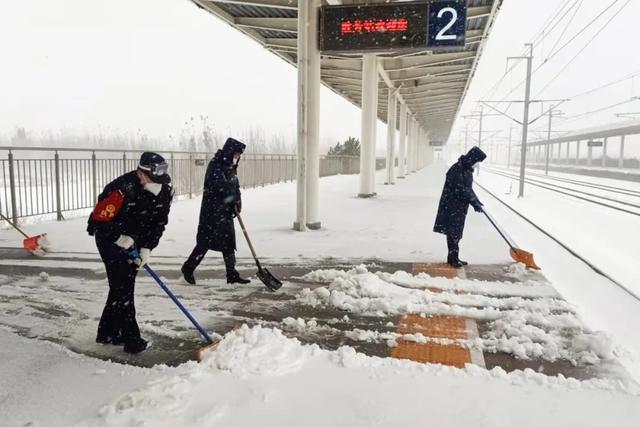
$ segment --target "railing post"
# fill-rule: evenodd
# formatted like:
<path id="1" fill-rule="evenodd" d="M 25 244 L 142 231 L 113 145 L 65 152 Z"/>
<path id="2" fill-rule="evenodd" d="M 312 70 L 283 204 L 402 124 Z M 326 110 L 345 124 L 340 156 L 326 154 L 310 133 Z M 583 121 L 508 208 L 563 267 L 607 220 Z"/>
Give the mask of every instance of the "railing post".
<path id="1" fill-rule="evenodd" d="M 124 152 L 123 155 L 123 168 L 122 172 L 123 174 L 127 173 L 127 161 L 126 152 Z"/>
<path id="2" fill-rule="evenodd" d="M 10 150 L 8 156 L 9 168 L 10 188 L 11 198 L 12 220 L 14 225 L 17 225 L 17 220 L 18 216 L 16 198 L 16 187 L 15 180 L 14 161 L 13 154 Z"/>
<path id="3" fill-rule="evenodd" d="M 62 221 L 63 218 L 62 213 L 61 197 L 60 168 L 60 160 L 58 152 L 56 151 L 54 156 L 55 170 L 55 177 L 56 199 L 56 207 L 57 221 Z"/>
<path id="4" fill-rule="evenodd" d="M 95 150 L 92 154 L 91 160 L 92 164 L 92 184 L 94 200 L 94 203 L 96 203 L 98 199 L 98 195 L 97 174 L 97 160 L 95 152 Z"/>
<path id="5" fill-rule="evenodd" d="M 189 167 L 188 171 L 189 177 L 189 198 L 193 198 L 193 183 L 194 179 L 193 175 L 194 169 L 193 165 L 194 161 L 193 154 L 189 152 Z"/>

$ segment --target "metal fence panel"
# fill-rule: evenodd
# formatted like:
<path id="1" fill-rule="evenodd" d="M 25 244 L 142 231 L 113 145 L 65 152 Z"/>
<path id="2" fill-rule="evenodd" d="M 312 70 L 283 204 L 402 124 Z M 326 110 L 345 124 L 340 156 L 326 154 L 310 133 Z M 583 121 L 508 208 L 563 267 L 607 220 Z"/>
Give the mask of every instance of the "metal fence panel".
<path id="1" fill-rule="evenodd" d="M 62 221 L 65 213 L 80 211 L 92 208 L 99 193 L 110 182 L 124 173 L 136 169 L 141 151 L 130 151 L 85 149 L 11 147 L 0 147 L 0 212 L 15 223 L 21 218 L 51 215 Z M 296 155 L 245 154 L 239 163 L 238 174 L 242 188 L 247 188 L 294 181 L 296 177 Z M 204 152 L 159 151 L 168 161 L 176 197 L 191 197 L 201 194 L 207 167 L 213 154 Z M 349 156 L 320 156 L 320 176 L 359 173 L 359 157 Z M 377 168 L 383 168 L 385 164 L 378 161 Z"/>

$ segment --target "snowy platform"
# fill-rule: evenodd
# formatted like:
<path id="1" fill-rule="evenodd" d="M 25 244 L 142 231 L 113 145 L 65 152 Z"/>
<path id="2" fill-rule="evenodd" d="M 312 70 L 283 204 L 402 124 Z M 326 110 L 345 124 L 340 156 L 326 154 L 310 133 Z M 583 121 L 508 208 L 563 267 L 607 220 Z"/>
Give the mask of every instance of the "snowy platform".
<path id="1" fill-rule="evenodd" d="M 470 362 L 488 370 L 498 366 L 507 372 L 529 368 L 539 373 L 584 379 L 597 378 L 622 379 L 628 376 L 614 358 L 612 343 L 583 324 L 573 307 L 558 294 L 540 273 L 526 271 L 512 264 L 471 265 L 459 270 L 435 262 L 391 262 L 375 259 L 265 260 L 271 271 L 284 281 L 284 287 L 276 293 L 268 292 L 254 277 L 251 285 L 244 287 L 228 286 L 224 281 L 224 266 L 215 259 L 207 260 L 199 272 L 199 283 L 196 287 L 179 283 L 179 259 L 164 257 L 156 260 L 156 269 L 209 331 L 222 335 L 244 324 L 278 328 L 287 336 L 331 351 L 347 345 L 366 355 L 406 359 L 426 363 L 437 363 L 462 368 Z M 178 365 L 194 358 L 198 338 L 178 311 L 148 277 L 140 276 L 137 294 L 137 310 L 142 333 L 154 342 L 153 347 L 141 356 L 129 356 L 116 347 L 100 345 L 93 342 L 97 320 L 106 286 L 99 260 L 91 256 L 47 258 L 47 274 L 40 276 L 43 260 L 31 258 L 20 251 L 0 250 L 3 260 L 13 260 L 13 266 L 4 266 L 0 284 L 0 324 L 16 331 L 21 335 L 54 341 L 75 352 L 102 359 L 140 366 L 152 366 L 156 364 Z M 256 271 L 250 259 L 240 259 L 239 270 L 248 276 Z"/>
<path id="2" fill-rule="evenodd" d="M 640 416 L 639 389 L 623 360 L 631 353 L 621 346 L 633 341 L 635 301 L 629 301 L 562 252 L 502 211 L 488 197 L 482 200 L 510 234 L 535 254 L 545 273 L 526 272 L 510 262 L 505 244 L 481 215 L 470 212 L 460 253 L 471 265 L 456 271 L 441 264 L 447 249 L 443 236 L 431 233 L 446 165 L 434 165 L 387 187 L 379 175 L 376 199 L 358 199 L 356 175 L 321 179 L 322 230 L 304 233 L 292 231 L 295 185 L 290 183 L 243 191 L 243 215 L 263 263 L 285 283 L 281 290 L 273 294 L 256 281 L 244 287 L 227 286 L 219 254 L 209 254 L 196 274 L 198 286 L 179 284 L 179 269 L 194 243 L 200 199 L 177 201 L 172 208 L 170 223 L 150 262 L 207 330 L 222 340 L 201 364 L 192 362 L 199 337 L 154 281 L 142 274 L 137 281 L 136 308 L 142 334 L 153 341 L 153 348 L 137 356 L 127 356 L 120 347 L 98 345 L 93 340 L 107 292 L 104 270 L 92 240 L 84 233 L 86 212 L 69 221 L 27 224 L 28 234 L 48 232 L 55 249 L 44 258 L 34 258 L 21 251 L 21 236 L 8 228 L 0 231 L 0 408 L 8 425 L 153 426 L 224 425 L 299 426 L 301 418 L 309 426 L 425 425 L 425 401 L 438 410 L 428 411 L 431 423 L 454 426 L 473 425 L 565 426 L 636 425 Z M 256 272 L 241 234 L 237 234 L 240 271 L 248 275 Z M 610 320 L 623 313 L 625 324 Z"/>

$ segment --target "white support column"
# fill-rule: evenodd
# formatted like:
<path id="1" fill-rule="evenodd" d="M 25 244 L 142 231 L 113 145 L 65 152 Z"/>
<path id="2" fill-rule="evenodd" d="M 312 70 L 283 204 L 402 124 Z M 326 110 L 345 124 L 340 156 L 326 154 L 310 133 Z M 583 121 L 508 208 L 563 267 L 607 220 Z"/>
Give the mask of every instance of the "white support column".
<path id="1" fill-rule="evenodd" d="M 319 15 L 321 0 L 309 0 L 309 22 L 306 27 L 308 32 L 308 57 L 309 63 L 308 76 L 308 104 L 309 108 L 308 125 L 309 136 L 307 150 L 307 182 L 306 215 L 307 227 L 312 230 L 317 230 L 321 228 L 319 208 L 320 153 L 320 86 L 321 62 L 320 53 L 318 49 Z"/>
<path id="2" fill-rule="evenodd" d="M 576 141 L 576 166 L 579 166 L 580 162 L 580 140 Z"/>
<path id="3" fill-rule="evenodd" d="M 588 151 L 587 166 L 592 166 L 593 151 L 593 147 L 589 146 L 588 147 Z"/>
<path id="4" fill-rule="evenodd" d="M 604 138 L 602 156 L 601 161 L 601 165 L 602 167 L 606 167 L 606 163 L 607 151 L 608 138 Z"/>
<path id="5" fill-rule="evenodd" d="M 406 173 L 407 175 L 411 173 L 411 166 L 412 146 L 414 129 L 413 124 L 413 117 L 409 114 L 407 125 L 407 143 L 406 166 Z"/>
<path id="6" fill-rule="evenodd" d="M 565 162 L 568 166 L 570 159 L 570 142 L 567 142 L 566 145 L 566 162 Z"/>
<path id="7" fill-rule="evenodd" d="M 360 172 L 360 186 L 359 197 L 366 198 L 375 196 L 375 160 L 376 138 L 378 82 L 378 74 L 377 59 L 375 54 L 364 54 L 362 59 L 363 63 L 362 78 L 362 102 L 361 141 Z M 373 157 L 373 165 L 371 160 Z"/>
<path id="8" fill-rule="evenodd" d="M 406 172 L 405 160 L 406 162 L 406 151 L 407 129 L 407 107 L 404 103 L 400 106 L 399 143 L 398 174 L 398 178 L 404 179 Z"/>
<path id="9" fill-rule="evenodd" d="M 298 10 L 298 39 L 297 43 L 298 61 L 297 164 L 297 190 L 296 219 L 294 223 L 294 230 L 305 231 L 307 227 L 312 228 L 320 228 L 319 211 L 319 98 L 320 76 L 320 54 L 317 48 L 318 44 L 317 36 L 318 32 L 318 13 L 320 5 L 320 0 L 310 0 L 306 2 L 302 2 Z"/>
<path id="10" fill-rule="evenodd" d="M 415 162 L 416 152 L 417 130 L 418 132 L 417 124 L 414 118 L 412 118 L 411 125 L 411 135 L 409 143 L 409 157 L 408 161 L 409 173 L 415 172 Z"/>
<path id="11" fill-rule="evenodd" d="M 623 135 L 621 136 L 620 145 L 620 150 L 618 163 L 618 167 L 620 168 L 624 168 L 624 153 L 625 139 L 625 135 Z"/>
<path id="12" fill-rule="evenodd" d="M 386 158 L 387 166 L 386 184 L 395 184 L 395 143 L 397 111 L 397 93 L 396 89 L 389 88 L 388 91 L 387 118 L 387 154 Z"/>

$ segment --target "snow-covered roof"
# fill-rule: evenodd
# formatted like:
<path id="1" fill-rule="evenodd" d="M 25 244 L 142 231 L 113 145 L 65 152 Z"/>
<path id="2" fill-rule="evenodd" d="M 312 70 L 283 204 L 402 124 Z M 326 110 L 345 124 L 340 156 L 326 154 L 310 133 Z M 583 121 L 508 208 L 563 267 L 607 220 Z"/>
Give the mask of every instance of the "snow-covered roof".
<path id="1" fill-rule="evenodd" d="M 585 129 L 568 133 L 559 137 L 553 138 L 549 140 L 532 141 L 527 145 L 533 146 L 585 140 L 589 140 L 613 137 L 627 135 L 640 134 L 640 118 L 626 121 Z"/>
<path id="2" fill-rule="evenodd" d="M 385 99 L 389 82 L 399 89 L 402 100 L 421 125 L 435 139 L 447 139 L 477 66 L 478 61 L 502 0 L 467 0 L 466 44 L 463 49 L 447 50 L 437 50 L 427 49 L 409 53 L 380 53 L 381 67 L 380 73 L 383 77 L 379 83 L 379 99 Z M 294 66 L 297 64 L 297 26 L 298 0 L 191 0 L 197 5 L 223 20 L 233 27 L 254 39 L 266 48 Z M 321 79 L 325 85 L 357 106 L 361 105 L 362 60 L 359 55 L 347 54 L 321 55 Z M 378 102 L 378 116 L 383 122 L 387 120 L 387 102 Z M 323 0 L 321 4 L 356 4 L 365 2 L 361 0 L 351 0 L 331 1 Z M 366 3 L 388 3 L 396 0 L 370 0 Z"/>

